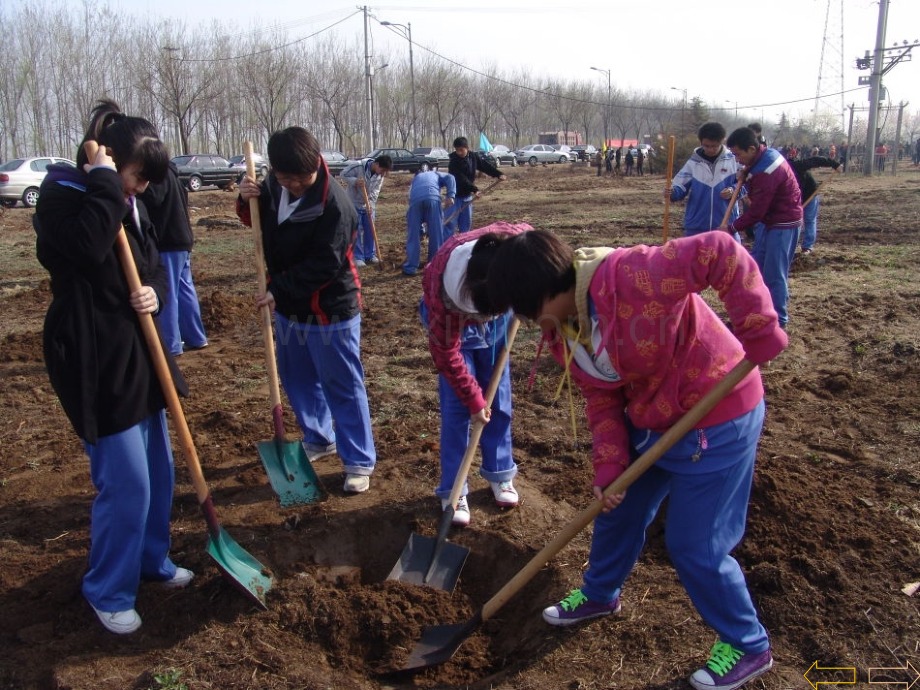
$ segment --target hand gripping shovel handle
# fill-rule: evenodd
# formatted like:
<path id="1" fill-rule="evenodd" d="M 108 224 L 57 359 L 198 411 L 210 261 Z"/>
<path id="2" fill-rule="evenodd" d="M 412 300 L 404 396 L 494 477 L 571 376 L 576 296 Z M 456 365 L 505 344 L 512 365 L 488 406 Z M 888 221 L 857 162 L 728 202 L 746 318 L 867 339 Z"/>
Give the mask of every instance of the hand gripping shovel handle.
<path id="1" fill-rule="evenodd" d="M 442 226 L 446 226 L 452 222 L 457 216 L 471 204 L 473 203 L 473 199 L 472 198 L 454 211 L 447 219 L 443 221 Z M 486 194 L 499 184 L 502 180 L 498 179 L 481 192 L 480 197 Z"/>
<path id="2" fill-rule="evenodd" d="M 361 185 L 368 221 L 370 225 L 376 251 L 378 255 L 378 259 L 382 257 L 382 250 L 380 246 L 377 234 L 371 206 L 365 185 Z M 381 260 L 378 264 L 381 271 L 383 268 L 383 262 Z"/>
<path id="3" fill-rule="evenodd" d="M 475 421 L 472 426 L 470 436 L 463 459 L 456 475 L 449 498 L 449 506 L 443 518 L 438 539 L 439 544 L 443 542 L 450 527 L 454 512 L 461 492 L 472 464 L 484 426 L 483 422 Z M 486 407 L 490 408 L 493 402 L 520 323 L 519 319 L 515 315 L 507 331 L 504 345 L 496 359 L 492 376 L 485 395 Z M 434 555 L 433 562 L 437 561 L 437 554 Z"/>
<path id="4" fill-rule="evenodd" d="M 261 330 L 263 335 L 272 409 L 274 431 L 276 440 L 284 440 L 284 434 L 280 386 L 273 337 L 271 311 L 269 305 L 263 305 L 260 309 Z M 249 200 L 251 223 L 255 248 L 255 263 L 258 283 L 257 287 L 259 296 L 264 297 L 267 291 L 266 268 L 264 258 L 260 214 L 259 199 L 255 197 Z M 246 173 L 249 178 L 256 179 L 252 142 L 247 141 L 243 144 L 246 161 Z"/>
<path id="5" fill-rule="evenodd" d="M 668 159 L 667 163 L 668 177 L 668 189 L 672 189 L 673 179 L 673 167 L 675 152 L 675 135 L 669 136 Z M 670 206 L 671 201 L 669 193 L 665 198 L 665 207 L 663 227 L 663 243 L 667 242 L 669 234 Z"/>
<path id="6" fill-rule="evenodd" d="M 736 181 L 728 206 L 718 229 L 722 230 L 726 230 L 728 226 L 728 222 L 732 211 L 736 203 L 743 181 Z"/>
<path id="7" fill-rule="evenodd" d="M 629 466 L 621 476 L 604 490 L 604 496 L 622 493 L 683 436 L 687 433 L 751 372 L 757 366 L 744 358 L 650 448 Z M 602 501 L 596 501 L 567 524 L 559 534 L 528 562 L 505 586 L 483 605 L 477 618 L 482 621 L 488 620 L 497 611 L 541 570 L 545 564 L 563 548 L 602 511 Z"/>

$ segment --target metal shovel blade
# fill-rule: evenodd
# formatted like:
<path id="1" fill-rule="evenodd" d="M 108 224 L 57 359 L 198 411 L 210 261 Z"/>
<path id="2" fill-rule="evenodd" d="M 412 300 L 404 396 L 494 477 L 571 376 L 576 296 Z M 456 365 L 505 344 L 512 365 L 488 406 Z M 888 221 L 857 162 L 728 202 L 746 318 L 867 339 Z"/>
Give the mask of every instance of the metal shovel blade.
<path id="1" fill-rule="evenodd" d="M 282 507 L 310 504 L 319 501 L 323 495 L 322 485 L 300 442 L 279 441 L 274 440 L 258 443 L 258 451 L 273 489 L 278 496 Z"/>
<path id="2" fill-rule="evenodd" d="M 411 651 L 409 657 L 401 670 L 414 670 L 442 664 L 449 660 L 460 646 L 482 621 L 481 611 L 465 623 L 448 625 L 428 626 L 423 629 L 422 638 Z"/>
<path id="3" fill-rule="evenodd" d="M 386 579 L 415 584 L 432 586 L 450 593 L 454 589 L 470 550 L 450 542 L 444 542 L 439 554 L 435 557 L 436 539 L 412 533 L 397 562 Z"/>
<path id="4" fill-rule="evenodd" d="M 225 577 L 245 596 L 261 609 L 267 610 L 265 596 L 274 583 L 264 566 L 238 544 L 223 528 L 219 527 L 216 537 L 212 534 L 208 539 L 207 551 Z"/>

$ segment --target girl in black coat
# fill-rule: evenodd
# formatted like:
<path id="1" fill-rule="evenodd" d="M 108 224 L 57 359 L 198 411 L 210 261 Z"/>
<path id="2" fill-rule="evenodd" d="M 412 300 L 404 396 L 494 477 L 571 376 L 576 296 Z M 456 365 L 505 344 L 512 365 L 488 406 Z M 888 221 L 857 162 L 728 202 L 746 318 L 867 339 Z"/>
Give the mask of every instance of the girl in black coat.
<path id="1" fill-rule="evenodd" d="M 165 273 L 159 261 L 152 227 L 142 204 L 134 199 L 151 182 L 163 179 L 168 162 L 167 152 L 154 127 L 144 119 L 125 116 L 113 101 L 99 101 L 77 155 L 77 169 L 62 165 L 51 166 L 43 183 L 34 219 L 38 259 L 50 274 L 53 297 L 44 326 L 44 354 L 50 380 L 89 457 L 92 480 L 98 492 L 92 510 L 89 568 L 83 579 L 82 592 L 107 630 L 121 634 L 133 632 L 142 624 L 134 606 L 141 578 L 176 586 L 188 585 L 193 573 L 175 566 L 169 558 L 169 520 L 173 494 L 174 468 L 164 409 L 165 401 L 135 313 L 157 313 L 166 296 Z M 131 294 L 115 251 L 115 240 L 123 224 L 143 285 Z M 93 160 L 89 160 L 82 143 L 98 141 L 99 149 Z"/>

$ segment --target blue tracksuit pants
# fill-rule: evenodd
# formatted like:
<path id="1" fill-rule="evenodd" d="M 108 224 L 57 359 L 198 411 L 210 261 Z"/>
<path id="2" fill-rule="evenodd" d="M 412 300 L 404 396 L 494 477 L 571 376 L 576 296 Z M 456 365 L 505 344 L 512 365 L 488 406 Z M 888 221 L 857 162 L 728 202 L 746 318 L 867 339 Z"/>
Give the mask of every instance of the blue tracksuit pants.
<path id="1" fill-rule="evenodd" d="M 169 580 L 176 574 L 176 567 L 168 557 L 170 542 L 170 513 L 173 499 L 174 467 L 166 421 L 164 410 L 119 433 L 99 438 L 96 444 L 82 443 L 89 458 L 92 481 L 98 493 L 92 505 L 90 534 L 91 540 L 89 568 L 83 579 L 82 590 L 86 599 L 98 610 L 110 612 L 134 609 L 140 579 Z"/>
<path id="2" fill-rule="evenodd" d="M 448 234 L 457 232 L 462 233 L 467 232 L 472 228 L 473 206 L 473 196 L 467 196 L 469 197 L 456 199 L 457 208 L 463 208 L 453 220 L 447 229 Z M 455 213 L 452 209 L 451 213 Z"/>
<path id="3" fill-rule="evenodd" d="M 412 203 L 409 207 L 406 215 L 407 227 L 406 252 L 407 260 L 402 266 L 403 274 L 412 275 L 418 271 L 420 265 L 421 239 L 422 223 L 426 223 L 428 230 L 428 241 L 427 260 L 430 261 L 446 237 L 446 231 L 443 227 L 443 219 L 441 207 L 441 198 L 438 196 Z"/>
<path id="4" fill-rule="evenodd" d="M 644 546 L 646 532 L 664 499 L 668 497 L 665 536 L 668 553 L 684 587 L 703 620 L 717 632 L 720 639 L 747 653 L 758 653 L 770 648 L 767 632 L 759 621 L 740 566 L 730 554 L 740 541 L 744 533 L 758 440 L 762 427 L 765 407 L 763 401 L 754 410 L 726 423 L 690 432 L 627 489 L 624 501 L 615 509 L 596 517 L 589 562 L 582 591 L 591 600 L 608 602 L 619 596 L 623 583 L 633 568 Z M 647 450 L 662 434 L 634 429 L 630 438 L 638 453 Z M 698 453 L 699 460 L 690 459 Z"/>
<path id="5" fill-rule="evenodd" d="M 361 209 L 357 209 L 359 218 L 359 222 L 356 241 L 354 247 L 353 253 L 355 260 L 361 260 L 367 262 L 377 257 L 377 249 L 375 244 L 371 222 L 374 218 L 376 214 L 372 210 L 369 218 L 367 210 Z"/>
<path id="6" fill-rule="evenodd" d="M 787 308 L 789 296 L 788 282 L 790 269 L 798 242 L 800 228 L 767 228 L 761 225 L 755 229 L 755 238 L 751 253 L 761 271 L 764 281 L 770 292 L 774 308 L 777 313 L 780 326 L 784 328 L 789 319 Z"/>
<path id="7" fill-rule="evenodd" d="M 207 338 L 201 316 L 199 300 L 192 278 L 190 267 L 190 251 L 167 251 L 160 253 L 160 258 L 166 270 L 169 292 L 158 316 L 161 331 L 165 345 L 174 356 L 183 353 L 183 343 L 190 348 L 196 348 L 207 344 Z"/>
<path id="8" fill-rule="evenodd" d="M 815 245 L 817 236 L 817 222 L 821 197 L 817 194 L 808 205 L 803 208 L 803 222 L 804 226 L 802 244 L 802 249 L 811 249 Z"/>
<path id="9" fill-rule="evenodd" d="M 361 315 L 329 325 L 305 325 L 288 319 L 275 312 L 276 353 L 280 378 L 302 431 L 304 443 L 322 448 L 335 442 L 346 473 L 371 476 L 376 462 L 367 394 L 364 384 L 364 372 L 360 357 Z"/>

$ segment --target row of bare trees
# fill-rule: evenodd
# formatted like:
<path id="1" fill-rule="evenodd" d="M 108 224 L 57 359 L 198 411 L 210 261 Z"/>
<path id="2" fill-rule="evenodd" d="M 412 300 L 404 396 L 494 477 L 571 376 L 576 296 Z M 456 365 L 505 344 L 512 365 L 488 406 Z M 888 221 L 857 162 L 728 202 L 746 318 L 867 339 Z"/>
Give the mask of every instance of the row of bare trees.
<path id="1" fill-rule="evenodd" d="M 157 125 L 174 154 L 207 151 L 229 156 L 240 152 L 242 141 L 252 140 L 260 150 L 272 131 L 295 124 L 309 128 L 325 146 L 353 155 L 368 152 L 363 45 L 356 38 L 346 41 L 328 34 L 298 41 L 277 30 L 243 32 L 216 22 L 208 28 L 191 28 L 179 20 L 139 19 L 87 0 L 83 5 L 23 3 L 14 8 L 0 6 L 0 23 L 4 28 L 4 67 L 0 72 L 0 158 L 42 154 L 72 156 L 94 102 L 103 95 L 117 100 L 128 113 L 145 116 Z M 538 80 L 521 70 L 506 73 L 490 66 L 474 72 L 427 52 L 417 51 L 413 81 L 404 55 L 388 55 L 386 69 L 379 70 L 372 81 L 376 142 L 387 146 L 448 145 L 456 135 L 470 136 L 475 146 L 482 131 L 493 141 L 515 147 L 536 141 L 540 131 L 579 131 L 584 141 L 601 142 L 605 128 L 614 139 L 638 139 L 673 132 L 691 141 L 697 127 L 712 115 L 730 126 L 736 124 L 727 109 L 709 109 L 697 98 L 686 109 L 658 93 L 610 91 L 595 81 Z"/>

